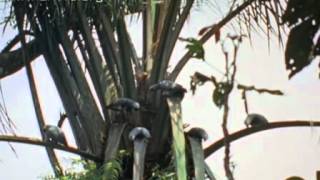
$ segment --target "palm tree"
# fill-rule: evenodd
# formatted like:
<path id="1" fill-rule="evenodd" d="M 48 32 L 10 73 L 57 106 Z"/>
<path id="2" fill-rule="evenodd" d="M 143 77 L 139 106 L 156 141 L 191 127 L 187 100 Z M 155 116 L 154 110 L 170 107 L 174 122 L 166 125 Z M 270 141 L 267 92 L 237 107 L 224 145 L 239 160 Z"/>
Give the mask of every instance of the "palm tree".
<path id="1" fill-rule="evenodd" d="M 158 91 L 150 91 L 149 87 L 165 79 L 175 81 L 182 69 L 191 58 L 204 58 L 199 50 L 206 41 L 214 35 L 218 40 L 220 29 L 229 23 L 238 22 L 247 29 L 246 35 L 250 37 L 252 29 L 260 28 L 266 33 L 269 39 L 271 33 L 278 34 L 280 42 L 282 32 L 281 17 L 285 10 L 284 6 L 285 2 L 274 0 L 249 0 L 243 1 L 233 0 L 229 5 L 230 9 L 224 18 L 217 23 L 202 29 L 200 39 L 181 39 L 189 44 L 188 50 L 171 72 L 167 72 L 169 62 L 182 28 L 190 13 L 195 7 L 209 2 L 189 0 L 185 1 L 128 0 L 124 1 L 115 0 L 111 1 L 53 1 L 11 1 L 12 7 L 8 21 L 14 19 L 19 33 L 2 51 L 0 55 L 1 78 L 11 75 L 23 67 L 26 68 L 35 109 L 42 137 L 47 136 L 43 130 L 45 124 L 35 85 L 31 63 L 38 56 L 42 55 L 53 79 L 63 104 L 67 116 L 59 121 L 60 127 L 65 119 L 69 121 L 77 145 L 76 149 L 25 138 L 3 137 L 6 141 L 25 142 L 45 145 L 56 175 L 64 174 L 53 151 L 54 147 L 80 154 L 84 158 L 88 158 L 95 161 L 99 167 L 115 158 L 119 149 L 125 149 L 129 151 L 133 148 L 128 136 L 132 128 L 139 126 L 147 128 L 151 134 L 146 155 L 145 173 L 144 177 L 150 177 L 155 166 L 159 164 L 162 168 L 171 164 L 171 159 L 175 154 L 177 175 L 181 180 L 194 175 L 186 172 L 186 167 L 192 169 L 192 163 L 187 159 L 190 153 L 185 158 L 184 145 L 190 150 L 189 141 L 185 142 L 182 127 L 180 109 L 180 100 L 175 97 L 163 98 L 163 94 Z M 142 21 L 142 56 L 138 56 L 137 50 L 127 29 L 128 17 L 134 14 Z M 309 122 L 298 122 L 294 124 L 287 122 L 256 129 L 247 129 L 235 135 L 229 135 L 227 130 L 225 136 L 229 143 L 236 139 L 254 132 L 271 128 L 287 126 L 306 126 Z M 140 111 L 114 110 L 109 107 L 123 97 L 131 99 L 140 104 Z M 220 141 L 205 149 L 205 157 L 226 144 Z M 131 178 L 133 173 L 129 170 L 122 173 L 124 178 Z M 19 42 L 21 47 L 16 50 L 10 49 Z M 183 157 L 176 157 L 179 152 L 183 153 Z M 189 140 L 195 144 L 199 141 Z M 200 164 L 195 159 L 194 164 Z M 180 122 L 174 125 L 173 121 Z M 170 147 L 173 142 L 173 151 Z"/>

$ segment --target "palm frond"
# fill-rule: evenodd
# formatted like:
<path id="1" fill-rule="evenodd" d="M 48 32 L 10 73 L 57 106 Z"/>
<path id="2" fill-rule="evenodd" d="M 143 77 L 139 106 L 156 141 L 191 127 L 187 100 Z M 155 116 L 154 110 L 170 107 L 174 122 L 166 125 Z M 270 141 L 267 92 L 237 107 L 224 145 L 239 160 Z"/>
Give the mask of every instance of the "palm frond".
<path id="1" fill-rule="evenodd" d="M 171 119 L 172 135 L 173 136 L 172 141 L 172 146 L 174 154 L 176 167 L 177 177 L 180 180 L 186 180 L 187 178 L 186 163 L 186 152 L 185 154 L 186 149 L 184 133 L 183 128 L 183 124 L 181 116 L 181 105 L 179 100 L 175 100 L 175 99 L 170 98 L 166 100 L 169 106 Z"/>

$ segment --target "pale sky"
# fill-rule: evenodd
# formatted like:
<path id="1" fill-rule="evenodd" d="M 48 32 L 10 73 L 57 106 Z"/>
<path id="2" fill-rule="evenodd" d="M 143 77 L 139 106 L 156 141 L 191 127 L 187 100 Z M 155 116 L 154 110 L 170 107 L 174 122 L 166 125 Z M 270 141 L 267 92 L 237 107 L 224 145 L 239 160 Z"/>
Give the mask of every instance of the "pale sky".
<path id="1" fill-rule="evenodd" d="M 305 120 L 320 120 L 320 114 L 318 110 L 320 106 L 320 82 L 318 78 L 319 71 L 318 67 L 319 59 L 315 60 L 308 68 L 289 81 L 287 77 L 288 74 L 285 69 L 283 51 L 277 43 L 272 43 L 269 53 L 265 36 L 253 34 L 253 48 L 247 39 L 241 44 L 238 59 L 237 81 L 243 84 L 256 86 L 256 87 L 282 90 L 286 96 L 259 95 L 252 93 L 248 94 L 250 112 L 263 114 L 271 121 L 298 119 Z M 320 170 L 320 129 L 315 127 L 305 127 L 303 128 L 285 128 L 266 131 L 243 138 L 232 144 L 232 160 L 236 165 L 234 173 L 237 180 L 283 180 L 290 176 L 297 175 L 309 180 L 315 180 L 316 170 Z M 32 180 L 51 173 L 51 168 L 48 163 L 47 155 L 42 147 L 22 144 L 14 144 L 19 157 L 15 157 L 6 143 L 0 142 L 1 153 L 0 158 L 0 179 L 13 180 L 28 179 Z M 18 135 L 39 137 L 38 129 L 30 95 L 24 68 L 17 73 L 1 81 L 9 114 L 18 126 Z M 221 123 L 222 119 L 222 111 L 213 105 L 212 98 L 213 87 L 210 83 L 198 88 L 195 97 L 189 91 L 183 102 L 183 114 L 184 120 L 194 126 L 199 126 L 205 128 L 209 134 L 209 140 L 204 144 L 208 145 L 222 137 Z M 62 105 L 44 61 L 38 60 L 32 63 L 35 72 L 46 119 L 50 124 L 55 124 L 59 118 L 59 113 L 63 111 Z M 215 23 L 219 18 L 210 8 L 200 11 L 193 11 L 181 35 L 183 37 L 196 37 L 200 27 Z M 241 97 L 240 92 L 235 90 L 232 94 L 230 106 L 231 109 L 229 123 L 230 132 L 245 128 L 243 121 L 246 117 Z M 178 82 L 189 88 L 190 75 L 197 71 L 209 75 L 222 76 L 217 71 L 201 61 L 191 60 L 178 78 Z M 224 70 L 224 59 L 222 55 L 220 45 L 216 45 L 213 39 L 205 45 L 206 51 L 206 61 L 217 69 Z M 224 152 L 222 148 L 207 159 L 218 180 L 225 180 L 223 165 Z M 138 49 L 141 48 L 139 29 L 139 22 L 132 21 L 129 30 L 133 35 L 133 39 Z M 0 49 L 16 34 L 9 28 L 4 35 L 0 35 Z M 179 43 L 172 57 L 173 65 L 185 51 L 183 44 Z M 70 164 L 69 153 L 59 153 L 59 158 L 65 164 Z M 232 33 L 232 29 L 224 28 L 221 34 Z M 64 125 L 63 129 L 70 135 L 70 128 Z"/>

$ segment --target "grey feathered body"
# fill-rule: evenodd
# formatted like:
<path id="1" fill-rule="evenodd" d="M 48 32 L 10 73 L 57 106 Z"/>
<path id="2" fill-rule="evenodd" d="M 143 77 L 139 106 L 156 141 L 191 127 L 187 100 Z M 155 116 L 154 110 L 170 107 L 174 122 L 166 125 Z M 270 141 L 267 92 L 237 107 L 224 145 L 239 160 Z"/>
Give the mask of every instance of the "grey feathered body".
<path id="1" fill-rule="evenodd" d="M 245 120 L 245 122 L 244 122 L 247 127 L 251 126 L 252 127 L 257 127 L 267 125 L 268 123 L 267 119 L 263 116 L 259 114 L 248 114 L 247 118 Z"/>
<path id="2" fill-rule="evenodd" d="M 149 89 L 152 91 L 155 91 L 160 90 L 164 96 L 169 97 L 174 97 L 183 98 L 185 93 L 188 91 L 182 86 L 169 80 L 163 80 L 158 83 L 151 86 L 150 87 Z"/>
<path id="3" fill-rule="evenodd" d="M 124 110 L 130 112 L 134 110 L 139 110 L 140 108 L 140 104 L 136 101 L 132 99 L 128 98 L 119 98 L 118 100 L 108 105 L 107 108 L 114 110 L 118 110 L 119 111 Z"/>
<path id="4" fill-rule="evenodd" d="M 45 137 L 45 141 L 50 142 L 56 144 L 67 146 L 68 146 L 67 141 L 63 132 L 59 127 L 51 125 L 46 125 L 44 128 Z"/>

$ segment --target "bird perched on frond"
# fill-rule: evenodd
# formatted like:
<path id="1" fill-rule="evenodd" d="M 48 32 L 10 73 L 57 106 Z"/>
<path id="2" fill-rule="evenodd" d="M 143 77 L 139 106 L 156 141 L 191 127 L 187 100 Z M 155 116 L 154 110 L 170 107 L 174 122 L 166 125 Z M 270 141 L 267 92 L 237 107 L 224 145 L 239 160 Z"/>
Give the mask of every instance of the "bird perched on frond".
<path id="1" fill-rule="evenodd" d="M 133 142 L 136 139 L 146 138 L 149 139 L 151 138 L 150 132 L 145 128 L 141 127 L 137 127 L 133 129 L 129 134 L 129 140 L 130 138 Z"/>
<path id="2" fill-rule="evenodd" d="M 107 108 L 112 109 L 110 110 L 120 111 L 124 111 L 129 112 L 136 111 L 140 109 L 140 105 L 139 102 L 136 101 L 132 99 L 128 98 L 119 98 L 118 100 L 108 105 L 107 104 Z"/>
<path id="3" fill-rule="evenodd" d="M 45 125 L 43 129 L 44 131 L 44 137 L 46 142 L 50 142 L 55 144 L 57 145 L 68 146 L 66 138 L 63 131 L 58 127 L 53 125 Z"/>
<path id="4" fill-rule="evenodd" d="M 267 125 L 268 123 L 267 119 L 263 116 L 259 114 L 248 114 L 248 115 L 244 122 L 248 129 L 249 126 L 254 127 L 258 127 Z"/>
<path id="5" fill-rule="evenodd" d="M 184 87 L 179 84 L 172 82 L 174 81 L 167 80 L 163 80 L 159 82 L 158 83 L 151 86 L 150 86 L 149 90 L 152 91 L 157 91 L 157 90 L 161 91 L 162 95 L 166 97 L 175 97 L 180 98 L 182 99 L 187 91 Z"/>

